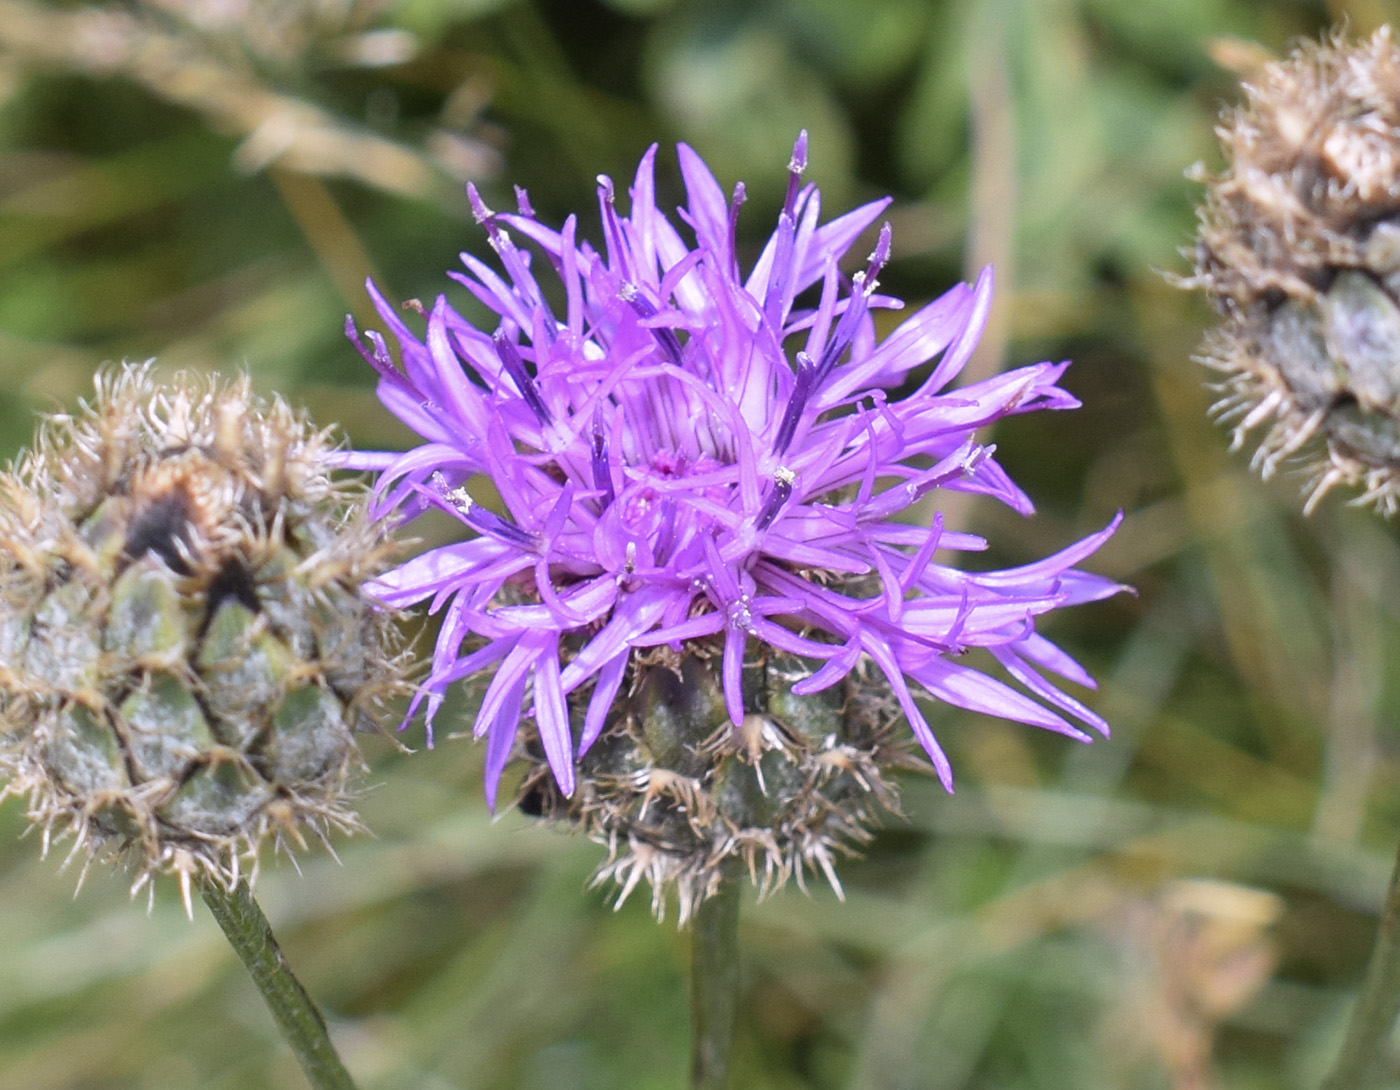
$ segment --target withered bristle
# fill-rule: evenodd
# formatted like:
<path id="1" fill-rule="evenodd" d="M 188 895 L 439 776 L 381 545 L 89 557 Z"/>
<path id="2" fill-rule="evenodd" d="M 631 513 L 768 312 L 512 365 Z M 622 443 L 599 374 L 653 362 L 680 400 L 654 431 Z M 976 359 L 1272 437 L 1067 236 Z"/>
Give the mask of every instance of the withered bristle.
<path id="1" fill-rule="evenodd" d="M 186 576 L 191 572 L 186 559 L 193 545 L 190 532 L 191 512 L 190 497 L 184 489 L 176 487 L 144 503 L 130 523 L 122 549 L 122 557 L 129 562 L 137 560 L 149 552 L 155 553 L 172 571 Z"/>

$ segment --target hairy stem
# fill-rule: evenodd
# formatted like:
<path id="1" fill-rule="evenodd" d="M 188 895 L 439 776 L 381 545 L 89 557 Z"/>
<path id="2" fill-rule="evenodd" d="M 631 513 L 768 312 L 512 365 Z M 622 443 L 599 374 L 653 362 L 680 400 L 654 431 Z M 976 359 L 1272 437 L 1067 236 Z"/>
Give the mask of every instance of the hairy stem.
<path id="1" fill-rule="evenodd" d="M 692 1090 L 728 1090 L 730 1083 L 730 1061 L 736 1021 L 739 986 L 738 928 L 741 885 L 732 878 L 724 878 L 718 891 L 699 906 L 692 922 L 692 970 L 691 985 L 693 1045 L 691 1079 Z"/>
<path id="2" fill-rule="evenodd" d="M 202 898 L 248 971 L 271 1012 L 283 1036 L 294 1053 L 314 1090 L 355 1090 L 354 1083 L 331 1042 L 323 1017 L 288 965 L 266 919 L 245 883 L 241 882 L 230 892 L 213 883 L 201 884 Z"/>
<path id="3" fill-rule="evenodd" d="M 1361 1090 L 1369 1085 L 1383 1055 L 1400 1007 L 1400 852 L 1391 877 L 1374 947 L 1360 995 L 1352 1012 L 1341 1051 L 1333 1071 L 1323 1084 L 1323 1090 Z"/>

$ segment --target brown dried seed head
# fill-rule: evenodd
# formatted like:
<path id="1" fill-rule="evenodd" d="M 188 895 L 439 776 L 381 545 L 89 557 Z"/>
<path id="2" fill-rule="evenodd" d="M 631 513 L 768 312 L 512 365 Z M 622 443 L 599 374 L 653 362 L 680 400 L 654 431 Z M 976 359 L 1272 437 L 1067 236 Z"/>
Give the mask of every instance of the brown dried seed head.
<path id="1" fill-rule="evenodd" d="M 1400 495 L 1400 48 L 1385 28 L 1363 43 L 1347 43 L 1341 38 L 1299 46 L 1286 60 L 1265 65 L 1245 86 L 1246 102 L 1226 114 L 1217 130 L 1227 163 L 1220 175 L 1197 174 L 1207 185 L 1195 251 L 1195 273 L 1181 283 L 1204 290 L 1223 319 L 1207 336 L 1201 360 L 1226 375 L 1217 413 L 1234 424 L 1236 447 L 1256 427 L 1268 425 L 1253 462 L 1266 477 L 1295 454 L 1310 474 L 1308 510 L 1334 485 L 1358 486 L 1363 501 L 1391 514 Z"/>

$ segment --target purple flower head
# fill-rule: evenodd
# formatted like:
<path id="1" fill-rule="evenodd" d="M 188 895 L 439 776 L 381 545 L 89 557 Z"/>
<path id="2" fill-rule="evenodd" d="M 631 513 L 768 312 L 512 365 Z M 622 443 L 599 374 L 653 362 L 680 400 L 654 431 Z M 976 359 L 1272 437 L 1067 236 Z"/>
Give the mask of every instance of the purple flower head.
<path id="1" fill-rule="evenodd" d="M 609 178 L 598 179 L 603 246 L 580 241 L 574 216 L 557 231 L 537 221 L 522 191 L 517 214 L 494 213 L 469 186 L 470 201 L 503 271 L 464 253 L 458 281 L 495 316 L 493 328 L 477 329 L 439 297 L 420 336 L 371 285 L 378 312 L 400 344 L 400 369 L 377 333 L 348 332 L 380 375 L 379 397 L 425 441 L 409 453 L 352 455 L 351 465 L 378 470 L 378 510 L 411 517 L 434 506 L 463 523 L 465 540 L 423 553 L 380 580 L 377 593 L 393 607 L 426 601 L 443 620 L 424 691 L 429 730 L 449 685 L 489 672 L 474 730 L 487 738 L 486 783 L 491 802 L 524 713 L 533 715 L 550 768 L 564 796 L 574 791 L 575 760 L 597 740 L 633 656 L 658 645 L 715 647 L 729 718 L 742 722 L 741 670 L 750 640 L 818 663 L 792 692 L 810 694 L 837 683 L 866 655 L 885 675 L 914 733 L 949 788 L 952 772 L 915 696 L 916 689 L 951 704 L 1088 739 L 1061 711 L 1103 732 L 1104 721 L 1045 677 L 1045 672 L 1092 686 L 1084 670 L 1034 630 L 1038 614 L 1116 593 L 1118 584 L 1073 568 L 1111 534 L 1116 523 L 1036 564 L 973 574 L 934 561 L 936 551 L 982 549 L 982 539 L 910 518 L 910 508 L 940 489 L 989 495 L 1028 515 L 1032 505 L 974 433 L 1007 415 L 1078 405 L 1057 383 L 1067 364 L 1040 363 L 949 392 L 984 325 L 993 286 L 990 270 L 916 311 L 881 342 L 870 312 L 903 304 L 877 292 L 877 276 L 890 255 L 890 228 L 885 224 L 864 267 L 847 276 L 841 260 L 889 203 L 877 200 L 822 224 L 818 189 L 800 182 L 807 154 L 805 132 L 794 149 L 786 198 L 775 230 L 750 269 L 742 271 L 734 242 L 742 185 L 728 198 L 692 148 L 677 149 L 689 203 L 670 218 L 656 206 L 653 146 L 641 161 L 623 216 Z M 985 648 L 1025 692 L 956 661 L 974 647 Z M 580 732 L 570 733 L 570 704 L 582 709 Z M 562 291 L 540 286 L 545 272 L 562 282 Z"/>

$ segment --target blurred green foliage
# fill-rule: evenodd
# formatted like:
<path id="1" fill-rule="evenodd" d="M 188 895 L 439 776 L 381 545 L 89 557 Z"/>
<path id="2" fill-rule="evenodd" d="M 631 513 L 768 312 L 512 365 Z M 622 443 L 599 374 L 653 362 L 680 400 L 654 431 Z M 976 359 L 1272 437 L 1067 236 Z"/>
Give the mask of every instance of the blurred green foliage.
<path id="1" fill-rule="evenodd" d="M 372 274 L 393 298 L 434 297 L 459 249 L 487 250 L 460 190 L 470 176 L 498 208 L 523 184 L 542 219 L 592 218 L 597 173 L 625 183 L 647 144 L 691 141 L 726 185 L 749 184 L 741 225 L 751 246 L 772 222 L 793 137 L 805 126 L 828 211 L 890 192 L 896 257 L 882 283 L 914 304 L 994 260 L 1000 299 L 976 368 L 1069 357 L 1078 413 L 1014 419 L 996 434 L 1001 457 L 1042 508 L 1032 521 L 980 505 L 949 513 L 991 537 L 990 565 L 1036 558 L 1128 511 L 1122 531 L 1093 563 L 1140 593 L 1056 618 L 1050 632 L 1093 669 L 1115 737 L 1088 748 L 941 708 L 934 719 L 960 777 L 956 796 L 911 779 L 903 824 L 842 870 L 848 898 L 789 890 L 744 912 L 745 992 L 737 1085 L 750 1088 L 1310 1087 L 1329 1064 L 1366 955 L 1400 823 L 1399 552 L 1392 527 L 1333 498 L 1309 521 L 1298 516 L 1297 479 L 1261 484 L 1208 418 L 1207 374 L 1189 359 L 1209 314 L 1162 279 L 1193 235 L 1189 163 L 1217 161 L 1211 129 L 1243 66 L 1344 19 L 1364 33 L 1395 10 L 1380 0 L 1322 3 L 1227 0 L 383 0 L 134 0 L 106 5 L 0 0 L 0 456 L 27 442 L 34 411 L 73 403 L 103 360 L 157 356 L 168 366 L 247 369 L 371 449 L 408 441 L 373 397 L 372 375 L 341 336 L 347 310 L 372 326 L 361 283 Z M 687 1057 L 684 938 L 648 919 L 642 897 L 615 913 L 586 883 L 600 849 L 482 807 L 476 746 L 461 740 L 410 755 L 370 739 L 374 783 L 362 810 L 376 837 L 337 845 L 343 866 L 323 857 L 268 868 L 259 892 L 293 962 L 324 1007 L 363 1087 L 549 1089 L 680 1086 Z M 0 812 L 0 1090 L 164 1090 L 302 1085 L 254 992 L 206 917 L 187 923 L 170 888 L 147 915 L 116 876 L 93 871 L 79 897 L 9 802 Z M 662 192 L 682 200 L 674 159 L 663 155 Z"/>

